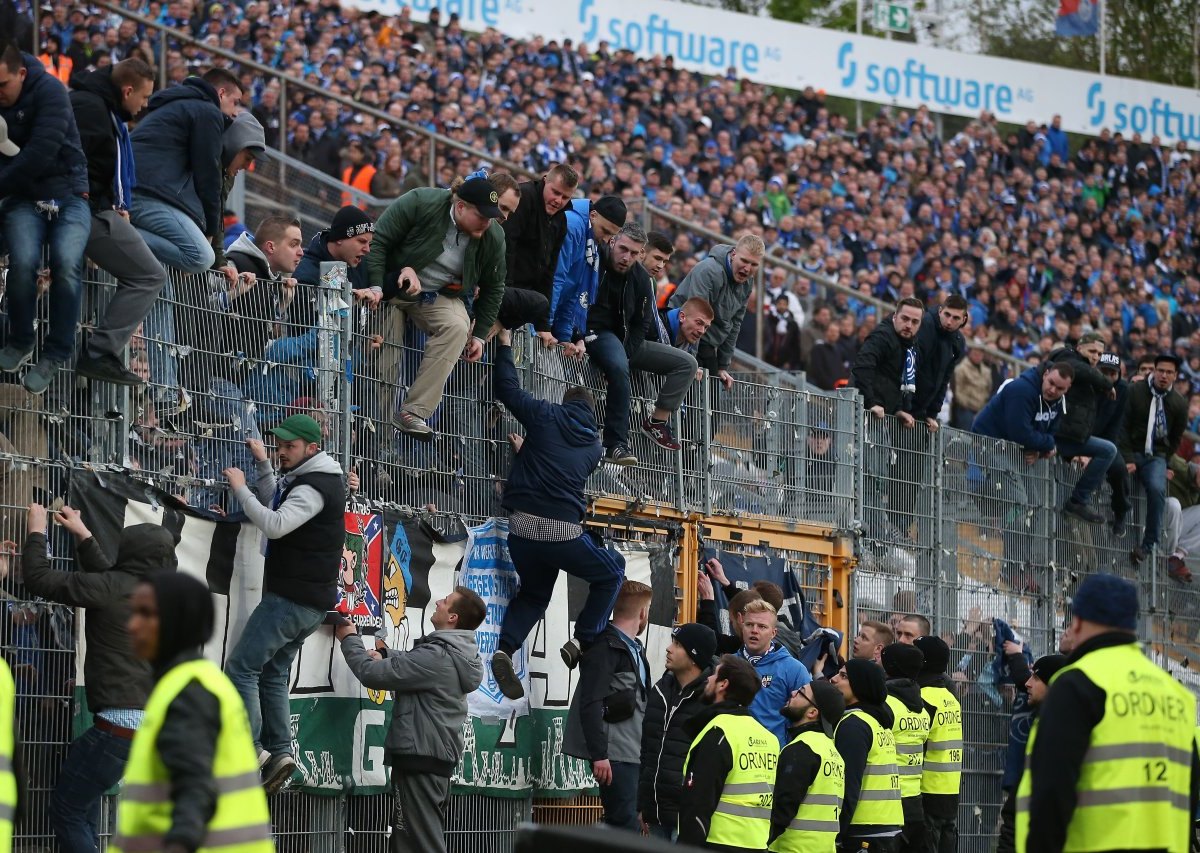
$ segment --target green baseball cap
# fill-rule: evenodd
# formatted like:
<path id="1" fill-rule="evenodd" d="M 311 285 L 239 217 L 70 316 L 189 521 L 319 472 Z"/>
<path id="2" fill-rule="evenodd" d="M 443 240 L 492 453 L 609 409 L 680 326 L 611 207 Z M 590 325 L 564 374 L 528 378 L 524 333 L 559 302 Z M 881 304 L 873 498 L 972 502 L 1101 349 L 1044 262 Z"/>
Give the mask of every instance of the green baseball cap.
<path id="1" fill-rule="evenodd" d="M 321 428 L 317 421 L 308 415 L 296 414 L 287 418 L 271 430 L 274 435 L 286 441 L 301 439 L 308 443 L 321 444 L 323 437 Z"/>

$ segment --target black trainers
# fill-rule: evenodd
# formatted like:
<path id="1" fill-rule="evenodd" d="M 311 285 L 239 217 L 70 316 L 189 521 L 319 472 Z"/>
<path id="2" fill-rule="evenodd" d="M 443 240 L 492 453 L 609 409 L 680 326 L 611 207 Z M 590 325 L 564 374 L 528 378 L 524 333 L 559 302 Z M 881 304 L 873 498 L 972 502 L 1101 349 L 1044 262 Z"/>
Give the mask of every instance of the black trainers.
<path id="1" fill-rule="evenodd" d="M 577 666 L 582 654 L 582 650 L 578 640 L 573 637 L 563 645 L 560 650 L 560 655 L 564 663 L 569 669 L 574 670 Z"/>
<path id="2" fill-rule="evenodd" d="M 279 791 L 291 778 L 297 768 L 296 761 L 287 753 L 273 756 L 264 764 L 261 771 L 262 777 L 262 784 L 267 794 L 273 794 Z"/>
<path id="3" fill-rule="evenodd" d="M 1115 538 L 1124 538 L 1128 530 L 1126 519 L 1126 513 L 1115 514 L 1112 524 L 1112 531 Z"/>
<path id="4" fill-rule="evenodd" d="M 642 421 L 641 429 L 647 435 L 659 446 L 667 450 L 676 451 L 680 449 L 681 445 L 674 435 L 669 423 L 658 423 L 648 418 Z"/>
<path id="5" fill-rule="evenodd" d="M 623 444 L 618 444 L 606 449 L 604 454 L 603 461 L 622 466 L 629 466 L 636 465 L 638 460 L 627 445 Z"/>
<path id="6" fill-rule="evenodd" d="M 75 370 L 77 374 L 88 378 L 124 386 L 139 386 L 144 384 L 142 378 L 135 373 L 125 368 L 119 359 L 114 355 L 107 353 L 95 358 L 83 352 L 77 361 Z"/>
<path id="7" fill-rule="evenodd" d="M 493 653 L 491 663 L 493 676 L 503 695 L 511 700 L 517 700 L 525 696 L 525 692 L 515 672 L 512 660 L 508 653 L 498 650 Z"/>
<path id="8" fill-rule="evenodd" d="M 1104 521 L 1104 517 L 1086 505 L 1069 499 L 1063 507 L 1063 513 L 1075 516 L 1086 522 L 1094 524 L 1100 523 Z"/>

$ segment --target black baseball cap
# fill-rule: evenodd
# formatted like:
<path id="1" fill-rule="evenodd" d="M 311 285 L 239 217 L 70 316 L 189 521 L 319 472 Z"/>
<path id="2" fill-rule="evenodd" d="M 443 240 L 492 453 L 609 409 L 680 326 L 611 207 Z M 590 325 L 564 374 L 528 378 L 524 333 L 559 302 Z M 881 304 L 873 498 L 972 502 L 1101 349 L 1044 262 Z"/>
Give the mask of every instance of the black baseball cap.
<path id="1" fill-rule="evenodd" d="M 1100 370 L 1108 370 L 1119 373 L 1121 369 L 1121 360 L 1119 354 L 1112 352 L 1104 352 L 1100 357 L 1098 366 Z"/>
<path id="2" fill-rule="evenodd" d="M 498 193 L 490 181 L 481 177 L 474 177 L 465 181 L 459 188 L 456 194 L 459 199 L 476 207 L 480 214 L 486 218 L 493 219 L 500 218 L 502 214 L 498 206 Z"/>

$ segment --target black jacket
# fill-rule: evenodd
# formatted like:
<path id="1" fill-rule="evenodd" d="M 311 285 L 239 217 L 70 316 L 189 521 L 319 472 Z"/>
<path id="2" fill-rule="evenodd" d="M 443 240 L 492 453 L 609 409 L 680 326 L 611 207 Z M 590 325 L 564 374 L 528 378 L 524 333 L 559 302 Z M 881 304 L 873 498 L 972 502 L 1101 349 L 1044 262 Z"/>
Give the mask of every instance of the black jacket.
<path id="1" fill-rule="evenodd" d="M 1062 850 L 1070 821 L 1076 805 L 1076 793 L 1079 771 L 1090 744 L 1092 730 L 1104 716 L 1107 696 L 1082 671 L 1073 670 L 1059 674 L 1040 709 L 1036 741 L 1028 759 L 1028 766 L 1035 785 L 1030 804 L 1030 829 L 1026 848 L 1029 853 L 1049 853 Z M 1110 632 L 1095 636 L 1081 644 L 1069 655 L 1068 664 L 1076 662 L 1088 653 L 1136 641 L 1134 635 L 1122 632 Z M 1192 749 L 1189 815 L 1195 815 L 1200 792 L 1200 757 Z"/>
<path id="2" fill-rule="evenodd" d="M 640 756 L 640 733 L 648 697 L 648 685 L 642 684 L 628 647 L 615 626 L 610 623 L 584 653 L 580 663 L 580 679 L 573 696 L 565 731 L 562 750 L 564 754 L 590 761 L 608 760 L 636 763 Z M 649 669 L 643 650 L 641 660 L 648 674 Z"/>
<path id="3" fill-rule="evenodd" d="M 123 110 L 118 92 L 111 80 L 112 71 L 110 67 L 91 72 L 76 73 L 72 78 L 70 100 L 79 132 L 82 147 L 87 159 L 90 201 L 93 211 L 101 211 L 113 208 L 116 202 L 113 185 L 117 162 L 117 134 L 113 124 L 113 116 L 126 123 L 132 117 Z"/>
<path id="4" fill-rule="evenodd" d="M 733 752 L 721 729 L 714 728 L 691 748 L 687 774 L 683 781 L 680 798 L 678 843 L 720 851 L 735 851 L 743 849 L 705 843 L 712 816 L 719 802 L 726 778 L 733 766 Z M 711 705 L 693 717 L 684 728 L 684 733 L 691 743 L 703 728 L 721 714 L 750 716 L 748 708 L 732 702 L 723 702 Z"/>
<path id="5" fill-rule="evenodd" d="M 650 691 L 643 725 L 637 807 L 646 822 L 674 828 L 678 817 L 683 765 L 694 735 L 685 734 L 688 722 L 705 709 L 703 698 L 706 680 L 713 670 L 709 666 L 689 685 L 680 685 L 672 672 L 666 672 Z"/>
<path id="6" fill-rule="evenodd" d="M 845 763 L 845 791 L 840 819 L 842 839 L 875 835 L 898 827 L 859 824 L 851 827 L 851 820 L 857 807 L 861 792 L 863 777 L 873 739 L 870 727 L 865 721 L 855 716 L 847 716 L 840 721 L 835 732 L 835 744 Z M 894 715 L 887 705 L 860 704 L 852 707 L 860 709 L 874 718 L 884 728 L 890 730 L 894 724 Z"/>
<path id="7" fill-rule="evenodd" d="M 948 332 L 942 328 L 936 307 L 928 311 L 918 331 L 916 339 L 917 359 L 917 386 L 912 414 L 919 419 L 937 418 L 944 403 L 947 389 L 955 368 L 965 355 L 966 343 L 961 331 Z"/>
<path id="8" fill-rule="evenodd" d="M 81 196 L 88 191 L 88 165 L 80 143 L 78 131 L 67 91 L 60 81 L 48 73 L 38 58 L 22 52 L 26 76 L 14 105 L 0 109 L 0 115 L 7 123 L 9 140 L 22 149 L 14 156 L 0 155 L 0 199 L 13 196 L 28 200 L 61 199 L 71 196 Z"/>
<path id="9" fill-rule="evenodd" d="M 813 347 L 809 356 L 807 378 L 814 385 L 823 390 L 833 390 L 839 386 L 838 382 L 844 382 L 850 380 L 850 367 L 839 344 L 830 344 L 822 340 Z"/>
<path id="10" fill-rule="evenodd" d="M 1092 435 L 1108 440 L 1119 445 L 1121 441 L 1121 435 L 1124 425 L 1130 387 L 1129 383 L 1119 378 L 1115 384 L 1116 392 L 1116 400 L 1106 397 L 1098 400 L 1096 416 L 1092 429 Z"/>
<path id="11" fill-rule="evenodd" d="M 628 273 L 621 275 L 611 270 L 608 246 L 601 246 L 601 268 L 595 301 L 589 309 L 587 317 L 588 336 L 600 331 L 610 331 L 624 344 L 627 355 L 632 356 L 641 346 L 645 338 L 646 311 L 656 310 L 652 285 L 649 275 L 640 263 L 634 263 Z"/>
<path id="12" fill-rule="evenodd" d="M 792 740 L 780 752 L 773 795 L 770 840 L 775 841 L 795 818 L 802 802 L 822 766 L 821 760 L 808 745 L 801 741 L 794 741 L 795 737 L 806 731 L 814 731 L 825 735 L 820 721 L 788 729 L 788 737 Z"/>
<path id="13" fill-rule="evenodd" d="M 76 547 L 75 555 L 80 571 L 64 571 L 52 568 L 47 553 L 46 537 L 41 533 L 30 533 L 25 540 L 22 555 L 23 580 L 27 590 L 48 600 L 74 607 L 86 608 L 85 634 L 88 652 L 85 661 L 85 688 L 89 712 L 93 713 L 110 708 L 143 708 L 151 689 L 152 675 L 149 665 L 134 656 L 126 627 L 129 616 L 129 597 L 139 580 L 155 572 L 176 570 L 177 564 L 172 534 L 161 525 L 139 524 L 123 529 L 116 559 L 107 555 L 95 538 L 89 538 Z"/>
<path id="14" fill-rule="evenodd" d="M 559 253 L 567 232 L 567 224 L 565 208 L 553 216 L 546 215 L 543 197 L 544 179 L 519 184 L 520 203 L 517 209 L 502 225 L 505 234 L 506 252 L 506 286 L 537 291 L 549 300 L 552 296 Z M 549 330 L 548 318 L 544 318 L 545 330 Z"/>
<path id="15" fill-rule="evenodd" d="M 1060 419 L 1055 438 L 1075 442 L 1084 442 L 1091 436 L 1100 402 L 1108 398 L 1113 386 L 1091 363 L 1074 348 L 1064 347 L 1051 353 L 1047 359 L 1050 364 L 1066 363 L 1071 365 L 1076 373 L 1066 396 L 1066 408 Z"/>
<path id="16" fill-rule="evenodd" d="M 914 343 L 902 340 L 895 330 L 892 318 L 886 318 L 864 341 L 855 358 L 852 368 L 852 385 L 862 393 L 866 410 L 881 405 L 887 415 L 904 411 L 914 414 L 913 394 L 902 393 L 901 387 L 907 353 Z"/>
<path id="17" fill-rule="evenodd" d="M 1152 379 L 1131 383 L 1124 426 L 1118 447 L 1127 461 L 1144 451 L 1152 395 L 1149 385 Z M 1188 405 L 1185 399 L 1173 390 L 1169 390 L 1165 397 L 1168 433 L 1166 441 L 1156 439 L 1153 446 L 1155 456 L 1168 458 L 1177 451 L 1186 426 Z"/>

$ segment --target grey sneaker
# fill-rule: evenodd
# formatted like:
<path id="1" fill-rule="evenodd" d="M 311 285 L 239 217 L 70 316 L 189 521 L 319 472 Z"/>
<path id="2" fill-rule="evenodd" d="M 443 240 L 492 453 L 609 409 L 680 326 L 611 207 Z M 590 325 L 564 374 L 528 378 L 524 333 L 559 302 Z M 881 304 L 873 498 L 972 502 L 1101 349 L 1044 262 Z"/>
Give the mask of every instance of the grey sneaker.
<path id="1" fill-rule="evenodd" d="M 33 349 L 24 350 L 11 346 L 6 346 L 0 352 L 0 370 L 7 372 L 15 372 L 22 366 L 30 362 L 33 354 Z"/>
<path id="2" fill-rule="evenodd" d="M 46 391 L 61 367 L 65 365 L 65 360 L 43 358 L 24 375 L 22 383 L 27 391 L 34 395 L 41 395 Z"/>
<path id="3" fill-rule="evenodd" d="M 521 699 L 526 693 L 516 674 L 512 660 L 508 653 L 497 650 L 492 657 L 491 664 L 493 676 L 503 695 L 511 700 Z"/>
<path id="4" fill-rule="evenodd" d="M 412 413 L 404 411 L 399 411 L 392 416 L 392 424 L 397 430 L 420 440 L 432 440 L 435 432 L 424 419 Z"/>
<path id="5" fill-rule="evenodd" d="M 267 794 L 273 794 L 280 790 L 291 778 L 297 768 L 296 761 L 287 753 L 273 756 L 262 766 L 262 784 Z"/>

